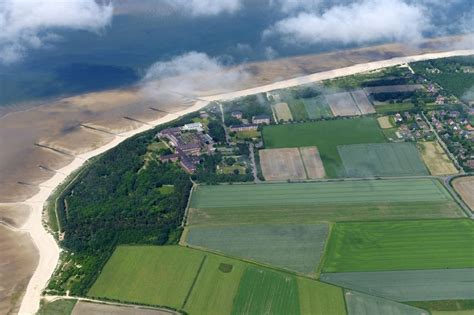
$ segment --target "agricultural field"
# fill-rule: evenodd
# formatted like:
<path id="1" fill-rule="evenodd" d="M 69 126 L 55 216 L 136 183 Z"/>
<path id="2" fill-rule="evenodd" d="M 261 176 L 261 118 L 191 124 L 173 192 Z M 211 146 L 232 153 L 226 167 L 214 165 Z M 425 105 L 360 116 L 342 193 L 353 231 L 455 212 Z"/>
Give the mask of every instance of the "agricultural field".
<path id="1" fill-rule="evenodd" d="M 389 129 L 394 127 L 390 121 L 390 117 L 388 116 L 384 116 L 377 118 L 377 120 L 379 124 L 382 129 Z"/>
<path id="2" fill-rule="evenodd" d="M 331 109 L 324 96 L 318 96 L 313 98 L 301 99 L 304 104 L 307 113 L 309 118 L 312 119 L 318 119 L 330 117 L 333 117 Z"/>
<path id="3" fill-rule="evenodd" d="M 314 122 L 312 123 L 290 124 L 263 127 L 263 137 L 266 149 L 277 148 L 304 147 L 309 146 L 316 146 L 318 149 L 325 168 L 326 175 L 331 178 L 344 176 L 344 170 L 341 159 L 337 150 L 338 145 L 358 144 L 367 143 L 382 143 L 387 141 L 378 125 L 377 120 L 371 117 Z"/>
<path id="4" fill-rule="evenodd" d="M 246 268 L 247 264 L 237 260 L 210 254 L 207 254 L 205 262 L 188 299 L 183 308 L 188 314 L 230 314 L 232 311 L 234 298 L 238 290 L 239 286 L 240 280 Z"/>
<path id="5" fill-rule="evenodd" d="M 293 117 L 287 103 L 278 103 L 274 105 L 272 105 L 272 107 L 276 115 L 278 121 L 289 121 L 293 120 Z"/>
<path id="6" fill-rule="evenodd" d="M 106 314 L 115 315 L 178 315 L 178 313 L 173 311 L 155 309 L 147 308 L 140 308 L 135 306 L 111 305 L 81 301 L 78 301 L 71 314 L 72 315 L 108 315 Z M 58 313 L 54 314 L 58 315 Z"/>
<path id="7" fill-rule="evenodd" d="M 153 305 L 162 305 L 177 309 L 181 308 L 196 277 L 205 256 L 201 252 L 188 250 L 183 248 L 168 246 L 161 247 L 141 246 L 119 246 L 115 251 L 105 266 L 99 277 L 87 294 L 91 297 L 104 298 Z"/>
<path id="8" fill-rule="evenodd" d="M 368 98 L 364 90 L 356 90 L 351 92 L 351 94 L 356 104 L 362 115 L 372 114 L 376 112 L 372 104 Z"/>
<path id="9" fill-rule="evenodd" d="M 415 180 L 373 180 L 326 182 L 252 184 L 232 185 L 197 186 L 192 195 L 188 220 L 189 225 L 221 224 L 266 223 L 316 223 L 320 221 L 376 220 L 455 217 L 465 217 L 463 212 L 444 188 L 436 179 L 417 179 Z"/>
<path id="10" fill-rule="evenodd" d="M 293 101 L 288 103 L 291 113 L 292 116 L 295 121 L 303 121 L 307 119 L 308 119 L 308 114 L 307 114 L 305 106 L 302 100 L 295 100 Z"/>
<path id="11" fill-rule="evenodd" d="M 354 101 L 350 92 L 341 92 L 339 93 L 329 94 L 325 94 L 326 100 L 330 107 L 334 116 L 356 116 L 362 114 Z"/>
<path id="12" fill-rule="evenodd" d="M 278 149 L 265 149 L 259 151 L 261 169 L 264 177 L 269 181 L 293 179 L 306 179 L 306 174 L 304 165 L 299 152 L 298 148 L 282 148 Z"/>
<path id="13" fill-rule="evenodd" d="M 358 144 L 338 146 L 338 152 L 341 157 L 347 177 L 369 177 L 380 176 L 384 177 L 397 176 L 429 175 L 428 170 L 420 158 L 417 148 L 413 143 L 378 143 L 376 144 Z"/>
<path id="14" fill-rule="evenodd" d="M 306 174 L 308 179 L 316 179 L 325 177 L 325 172 L 323 163 L 320 157 L 319 150 L 315 147 L 300 147 L 299 149 L 302 160 L 305 168 Z"/>
<path id="15" fill-rule="evenodd" d="M 348 313 L 348 315 L 365 315 L 370 314 L 399 315 L 401 314 L 406 315 L 429 315 L 428 311 L 411 306 L 381 298 L 353 291 L 345 291 L 345 297 Z"/>
<path id="16" fill-rule="evenodd" d="M 407 304 L 420 308 L 422 308 L 430 311 L 432 315 L 470 315 L 474 314 L 474 300 L 440 300 L 438 301 L 424 301 L 408 302 Z"/>
<path id="17" fill-rule="evenodd" d="M 474 176 L 464 176 L 466 177 L 461 177 L 457 178 L 452 181 L 452 185 L 463 200 L 469 207 L 472 210 L 474 210 Z"/>
<path id="18" fill-rule="evenodd" d="M 333 228 L 327 249 L 323 266 L 323 272 L 334 272 L 400 270 L 439 269 L 470 268 L 474 267 L 474 251 L 467 249 L 472 248 L 472 241 L 474 237 L 474 220 L 451 220 L 396 221 L 388 222 L 371 222 L 337 223 Z"/>
<path id="19" fill-rule="evenodd" d="M 472 290 L 472 283 L 474 283 L 474 269 L 470 268 L 463 269 L 444 269 L 422 270 L 389 271 L 367 272 L 355 272 L 323 273 L 320 279 L 325 282 L 357 291 L 375 295 L 392 300 L 399 301 L 423 301 L 446 300 L 457 300 L 474 299 L 474 290 Z"/>
<path id="20" fill-rule="evenodd" d="M 260 163 L 263 175 L 267 181 L 277 181 L 288 180 L 324 178 L 325 174 L 324 167 L 316 147 L 304 147 L 300 148 L 263 149 L 259 151 Z"/>
<path id="21" fill-rule="evenodd" d="M 230 256 L 239 257 L 306 274 L 315 274 L 322 255 L 328 234 L 328 224 L 321 223 L 310 225 L 305 224 L 295 225 L 290 224 L 278 225 L 267 225 L 213 226 L 193 227 L 189 228 L 185 242 L 193 247 L 204 248 L 223 253 Z"/>
<path id="22" fill-rule="evenodd" d="M 60 299 L 51 302 L 47 302 L 43 303 L 42 304 L 39 311 L 38 311 L 37 315 L 55 315 L 59 314 L 64 315 L 70 315 L 75 306 L 77 302 L 77 300 L 71 299 Z"/>
<path id="23" fill-rule="evenodd" d="M 261 314 L 263 310 L 272 310 L 272 314 L 304 314 L 299 310 L 305 310 L 305 314 L 344 314 L 344 303 L 341 289 L 327 284 L 283 272 L 276 271 L 241 261 L 202 251 L 178 246 L 119 246 L 105 266 L 101 274 L 88 295 L 126 302 L 162 306 L 184 311 L 190 314 Z M 317 294 L 321 299 L 308 300 L 308 294 Z M 299 287 L 304 287 L 305 291 L 301 296 L 299 293 Z M 327 313 L 333 310 L 339 312 Z"/>
<path id="24" fill-rule="evenodd" d="M 455 174 L 459 172 L 453 164 L 451 160 L 441 147 L 438 142 L 434 141 L 435 142 L 419 142 L 417 145 L 420 152 L 423 160 L 427 166 L 429 170 L 431 175 L 444 175 Z"/>
<path id="25" fill-rule="evenodd" d="M 346 314 L 344 302 L 343 291 L 341 288 L 305 278 L 299 276 L 298 282 L 300 309 L 302 315 L 309 314 L 333 315 Z"/>
<path id="26" fill-rule="evenodd" d="M 232 314 L 279 314 L 283 315 L 290 314 L 301 314 L 300 310 L 297 279 L 293 276 L 280 273 L 275 271 L 259 269 L 254 267 L 248 267 L 245 270 L 240 282 L 239 288 L 235 298 Z"/>

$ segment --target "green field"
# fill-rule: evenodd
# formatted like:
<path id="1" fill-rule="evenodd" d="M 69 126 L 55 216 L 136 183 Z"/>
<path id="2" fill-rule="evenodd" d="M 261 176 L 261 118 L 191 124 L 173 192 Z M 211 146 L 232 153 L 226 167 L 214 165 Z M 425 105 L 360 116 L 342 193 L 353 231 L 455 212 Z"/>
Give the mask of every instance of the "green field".
<path id="1" fill-rule="evenodd" d="M 371 117 L 363 117 L 365 118 L 343 119 L 297 124 L 289 124 L 264 127 L 263 132 L 264 143 L 266 148 L 304 147 L 305 146 L 317 146 L 323 162 L 327 176 L 332 178 L 344 176 L 344 169 L 342 165 L 342 161 L 337 150 L 337 145 L 342 145 L 368 143 L 380 143 L 386 141 L 376 119 Z"/>
<path id="2" fill-rule="evenodd" d="M 237 292 L 240 280 L 247 264 L 236 260 L 214 255 L 208 255 L 194 287 L 184 307 L 185 311 L 190 314 L 231 314 L 234 297 Z"/>
<path id="3" fill-rule="evenodd" d="M 377 297 L 353 291 L 346 291 L 345 294 L 347 309 L 349 315 L 367 315 L 371 314 L 396 315 L 429 315 L 426 311 L 418 308 L 400 303 Z"/>
<path id="4" fill-rule="evenodd" d="M 327 117 L 333 117 L 333 115 L 329 105 L 327 103 L 324 96 L 318 96 L 313 98 L 301 99 L 304 104 L 307 113 L 309 118 L 312 119 L 319 119 Z"/>
<path id="5" fill-rule="evenodd" d="M 241 279 L 237 295 L 235 297 L 232 313 L 237 315 L 248 314 L 280 314 L 284 315 L 291 314 L 300 314 L 300 310 L 297 279 L 293 276 L 283 274 L 275 271 L 258 269 L 254 267 L 247 267 Z"/>
<path id="6" fill-rule="evenodd" d="M 192 246 L 201 247 L 221 252 L 232 256 L 244 258 L 303 273 L 310 274 L 315 272 L 321 258 L 328 233 L 328 224 L 272 225 L 217 226 L 191 227 L 187 235 L 186 242 Z"/>
<path id="7" fill-rule="evenodd" d="M 306 110 L 305 105 L 302 100 L 295 100 L 287 103 L 290 109 L 294 121 L 303 121 L 309 118 Z"/>
<path id="8" fill-rule="evenodd" d="M 389 222 L 373 222 L 337 223 L 333 228 L 327 248 L 323 272 L 376 271 L 381 270 L 403 270 L 459 268 L 474 268 L 474 253 L 472 242 L 474 238 L 474 220 L 452 220 L 397 221 Z"/>
<path id="9" fill-rule="evenodd" d="M 228 185 L 198 186 L 193 193 L 188 220 L 189 225 L 222 224 L 235 224 L 250 223 L 255 224 L 278 223 L 316 223 L 320 221 L 375 220 L 392 219 L 423 218 L 464 217 L 464 214 L 441 184 L 436 179 L 418 179 L 414 180 L 378 180 L 323 182 Z"/>
<path id="10" fill-rule="evenodd" d="M 177 309 L 181 308 L 205 256 L 200 252 L 174 246 L 155 247 L 151 246 L 119 246 L 115 251 L 105 266 L 99 277 L 88 293 L 89 297 L 105 298 L 124 301 L 154 305 L 162 305 Z"/>
<path id="11" fill-rule="evenodd" d="M 343 291 L 341 288 L 305 278 L 300 277 L 298 280 L 298 286 L 301 315 L 311 314 L 332 315 L 346 314 L 344 302 Z"/>
<path id="12" fill-rule="evenodd" d="M 63 315 L 67 315 L 71 314 L 77 302 L 77 300 L 71 299 L 61 299 L 43 304 L 37 314 L 38 315 L 56 315 L 60 314 Z"/>
<path id="13" fill-rule="evenodd" d="M 375 109 L 377 114 L 381 114 L 396 113 L 396 112 L 412 110 L 414 108 L 414 104 L 412 103 L 396 103 L 392 104 L 386 103 L 388 104 L 374 106 Z"/>
<path id="14" fill-rule="evenodd" d="M 338 149 L 339 155 L 341 156 L 347 177 L 363 177 L 386 176 L 405 176 L 430 175 L 420 157 L 416 146 L 412 143 L 378 143 L 376 144 L 359 144 L 339 146 Z"/>
<path id="15" fill-rule="evenodd" d="M 325 273 L 321 275 L 321 280 L 336 285 L 346 288 L 398 301 L 423 301 L 457 299 L 474 299 L 474 291 L 472 288 L 474 281 L 474 269 L 468 268 L 463 269 L 446 269 L 424 270 L 389 271 L 369 272 L 355 272 Z"/>
<path id="16" fill-rule="evenodd" d="M 105 266 L 99 277 L 88 294 L 91 297 L 116 300 L 124 302 L 163 306 L 185 311 L 189 314 L 262 314 L 262 310 L 272 309 L 272 313 L 291 314 L 344 314 L 344 312 L 332 312 L 332 310 L 344 310 L 344 303 L 341 289 L 321 282 L 258 266 L 242 261 L 198 250 L 176 246 L 119 246 Z M 298 288 L 304 288 L 304 292 L 300 294 Z"/>

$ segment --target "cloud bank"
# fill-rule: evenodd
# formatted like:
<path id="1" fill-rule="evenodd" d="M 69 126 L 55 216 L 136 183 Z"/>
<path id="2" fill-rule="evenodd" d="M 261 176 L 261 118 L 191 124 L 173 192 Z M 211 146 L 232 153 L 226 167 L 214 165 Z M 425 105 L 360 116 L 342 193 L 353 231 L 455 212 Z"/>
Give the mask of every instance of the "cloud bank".
<path id="1" fill-rule="evenodd" d="M 209 16 L 216 15 L 222 13 L 233 13 L 241 8 L 241 0 L 166 0 L 167 4 L 169 5 L 179 12 L 193 16 Z"/>
<path id="2" fill-rule="evenodd" d="M 0 0 L 0 63 L 11 63 L 17 61 L 23 57 L 29 49 L 41 48 L 50 44 L 57 40 L 58 36 L 53 32 L 58 29 L 67 29 L 84 30 L 94 32 L 99 32 L 111 22 L 113 11 L 112 5 L 102 5 L 98 4 L 93 0 L 69 0 L 65 1 L 49 0 Z"/>
<path id="3" fill-rule="evenodd" d="M 272 7 L 278 7 L 280 11 L 284 12 L 285 13 L 289 13 L 294 12 L 300 10 L 307 10 L 305 11 L 319 9 L 322 4 L 323 4 L 323 0 L 269 0 L 269 5 Z"/>
<path id="4" fill-rule="evenodd" d="M 142 91 L 148 98 L 155 99 L 168 99 L 172 101 L 184 96 L 191 98 L 203 94 L 216 94 L 221 92 L 235 89 L 240 84 L 249 77 L 247 73 L 237 68 L 228 69 L 218 58 L 213 58 L 204 53 L 192 51 L 176 57 L 168 61 L 161 61 L 154 64 L 148 69 L 142 81 Z"/>
<path id="5" fill-rule="evenodd" d="M 424 12 L 424 7 L 419 5 L 406 3 L 402 0 L 365 0 L 357 2 L 346 5 L 337 5 L 331 7 L 320 14 L 308 11 L 301 12 L 295 16 L 288 17 L 279 21 L 264 32 L 264 37 L 278 36 L 288 43 L 304 45 L 309 45 L 326 42 L 336 42 L 346 44 L 372 42 L 383 40 L 413 42 L 422 39 L 424 31 L 430 28 L 430 23 Z"/>

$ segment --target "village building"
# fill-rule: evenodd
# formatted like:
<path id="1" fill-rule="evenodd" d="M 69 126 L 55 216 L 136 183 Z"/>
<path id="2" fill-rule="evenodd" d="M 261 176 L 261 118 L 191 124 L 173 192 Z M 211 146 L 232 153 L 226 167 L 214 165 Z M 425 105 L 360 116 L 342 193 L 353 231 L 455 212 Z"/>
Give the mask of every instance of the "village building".
<path id="1" fill-rule="evenodd" d="M 258 130 L 258 125 L 256 124 L 251 124 L 247 125 L 231 125 L 229 128 L 231 132 L 252 131 L 257 130 Z"/>
<path id="2" fill-rule="evenodd" d="M 271 120 L 270 116 L 266 115 L 259 115 L 257 116 L 253 116 L 252 119 L 252 123 L 255 124 L 270 124 Z"/>
<path id="3" fill-rule="evenodd" d="M 242 120 L 243 115 L 244 114 L 240 111 L 233 111 L 231 114 L 232 117 L 240 120 L 241 118 Z"/>

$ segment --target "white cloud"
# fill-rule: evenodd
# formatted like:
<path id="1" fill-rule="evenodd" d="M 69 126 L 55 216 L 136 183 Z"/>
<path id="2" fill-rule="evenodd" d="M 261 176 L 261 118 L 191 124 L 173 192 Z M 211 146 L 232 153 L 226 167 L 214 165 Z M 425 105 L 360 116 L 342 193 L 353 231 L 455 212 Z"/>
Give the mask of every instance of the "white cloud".
<path id="1" fill-rule="evenodd" d="M 113 9 L 111 5 L 99 5 L 93 0 L 0 0 L 0 62 L 9 63 L 19 60 L 25 54 L 28 49 L 40 48 L 57 40 L 57 36 L 53 33 L 55 29 L 75 29 L 96 32 L 101 30 L 110 23 L 113 13 Z"/>
<path id="2" fill-rule="evenodd" d="M 286 42 L 304 45 L 325 42 L 334 42 L 346 44 L 372 42 L 383 40 L 406 41 L 411 42 L 421 39 L 424 31 L 430 28 L 429 20 L 424 13 L 424 7 L 407 3 L 402 0 L 365 0 L 360 2 L 330 7 L 321 14 L 308 12 L 302 12 L 295 16 L 289 17 L 279 21 L 263 33 L 264 37 L 279 35 Z"/>
<path id="3" fill-rule="evenodd" d="M 241 8 L 241 0 L 165 0 L 169 5 L 176 9 L 180 12 L 194 16 L 207 16 L 216 15 L 222 13 L 233 13 Z"/>
<path id="4" fill-rule="evenodd" d="M 155 99 L 172 98 L 181 95 L 192 97 L 202 94 L 215 93 L 234 89 L 241 83 L 248 78 L 248 74 L 239 68 L 228 68 L 217 58 L 209 57 L 207 54 L 193 51 L 176 57 L 168 61 L 157 62 L 148 69 L 142 81 L 142 92 L 150 98 Z"/>
<path id="5" fill-rule="evenodd" d="M 300 10 L 318 10 L 323 3 L 323 0 L 269 0 L 269 2 L 270 6 L 277 7 L 283 12 L 285 13 L 289 13 L 294 12 Z"/>
<path id="6" fill-rule="evenodd" d="M 274 58 L 278 57 L 278 52 L 270 46 L 267 46 L 265 49 L 264 54 L 266 59 L 269 60 L 276 59 Z"/>

